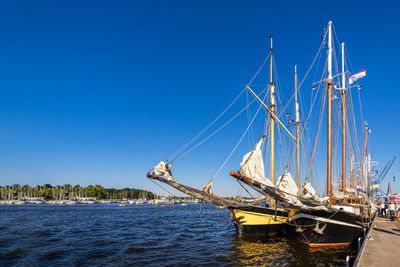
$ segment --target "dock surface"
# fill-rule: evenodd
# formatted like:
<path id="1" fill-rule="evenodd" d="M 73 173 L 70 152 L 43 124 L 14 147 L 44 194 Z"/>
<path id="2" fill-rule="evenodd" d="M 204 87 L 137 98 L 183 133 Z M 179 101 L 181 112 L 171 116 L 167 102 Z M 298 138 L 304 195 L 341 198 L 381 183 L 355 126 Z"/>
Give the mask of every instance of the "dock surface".
<path id="1" fill-rule="evenodd" d="M 367 243 L 363 254 L 360 261 L 360 266 L 364 267 L 369 266 L 399 266 L 400 258 L 399 260 L 400 250 L 400 221 L 392 221 L 389 219 L 379 217 L 375 219 L 375 225 L 371 231 L 371 236 Z"/>

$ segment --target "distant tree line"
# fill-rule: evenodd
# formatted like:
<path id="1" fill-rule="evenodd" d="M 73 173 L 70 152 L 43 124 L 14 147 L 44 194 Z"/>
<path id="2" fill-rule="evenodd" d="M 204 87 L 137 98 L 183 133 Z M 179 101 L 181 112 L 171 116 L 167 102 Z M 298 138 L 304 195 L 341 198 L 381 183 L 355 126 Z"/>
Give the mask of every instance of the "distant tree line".
<path id="1" fill-rule="evenodd" d="M 78 185 L 73 186 L 69 184 L 52 186 L 51 184 L 39 185 L 32 187 L 28 185 L 23 185 L 15 184 L 11 186 L 10 185 L 0 186 L 0 199 L 23 199 L 29 197 L 42 197 L 47 200 L 54 199 L 74 199 L 84 197 L 95 197 L 99 200 L 106 199 L 140 199 L 138 198 L 154 199 L 154 194 L 151 192 L 138 189 L 124 188 L 125 189 L 105 188 L 100 185 L 90 185 L 85 187 Z"/>

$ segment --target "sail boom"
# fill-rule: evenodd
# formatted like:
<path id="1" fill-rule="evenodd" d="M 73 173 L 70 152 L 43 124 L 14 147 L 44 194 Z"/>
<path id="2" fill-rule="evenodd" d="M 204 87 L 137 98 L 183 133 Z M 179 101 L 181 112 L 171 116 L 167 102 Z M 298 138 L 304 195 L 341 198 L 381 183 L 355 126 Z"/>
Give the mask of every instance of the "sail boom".
<path id="1" fill-rule="evenodd" d="M 175 180 L 168 180 L 164 178 L 153 173 L 147 173 L 146 177 L 150 179 L 152 179 L 160 181 L 167 184 L 184 193 L 208 203 L 221 207 L 239 207 L 248 206 L 244 204 L 236 201 L 234 201 L 228 200 L 215 195 L 184 185 L 180 183 Z"/>

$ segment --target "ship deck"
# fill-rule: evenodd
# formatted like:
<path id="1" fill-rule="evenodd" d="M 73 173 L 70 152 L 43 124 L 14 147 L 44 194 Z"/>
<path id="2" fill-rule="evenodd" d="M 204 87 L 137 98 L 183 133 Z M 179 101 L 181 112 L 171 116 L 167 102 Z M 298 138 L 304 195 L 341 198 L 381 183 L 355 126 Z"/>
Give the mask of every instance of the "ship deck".
<path id="1" fill-rule="evenodd" d="M 369 240 L 367 241 L 365 249 L 363 254 L 361 258 L 359 266 L 397 266 L 399 262 L 400 242 L 400 221 L 392 221 L 389 219 L 379 217 L 375 219 L 375 225 L 371 231 L 371 235 Z"/>

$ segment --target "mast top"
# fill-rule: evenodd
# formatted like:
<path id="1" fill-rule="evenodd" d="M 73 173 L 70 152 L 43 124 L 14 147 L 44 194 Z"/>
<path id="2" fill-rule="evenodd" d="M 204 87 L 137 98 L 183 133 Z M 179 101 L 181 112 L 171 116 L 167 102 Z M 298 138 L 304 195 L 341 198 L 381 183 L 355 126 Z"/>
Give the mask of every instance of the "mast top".
<path id="1" fill-rule="evenodd" d="M 271 41 L 270 46 L 270 48 L 272 52 L 273 46 L 273 37 L 271 34 L 270 39 L 270 43 Z"/>
<path id="2" fill-rule="evenodd" d="M 345 44 L 343 41 L 341 44 L 342 62 L 342 92 L 343 94 L 346 89 L 346 82 L 345 65 L 345 53 L 344 48 Z"/>
<path id="3" fill-rule="evenodd" d="M 329 21 L 328 26 L 328 79 L 331 80 L 332 80 L 332 51 L 333 53 L 332 44 L 332 21 Z"/>

